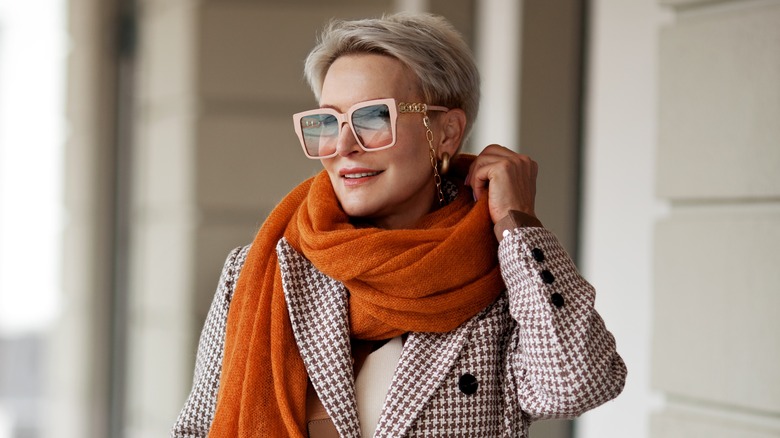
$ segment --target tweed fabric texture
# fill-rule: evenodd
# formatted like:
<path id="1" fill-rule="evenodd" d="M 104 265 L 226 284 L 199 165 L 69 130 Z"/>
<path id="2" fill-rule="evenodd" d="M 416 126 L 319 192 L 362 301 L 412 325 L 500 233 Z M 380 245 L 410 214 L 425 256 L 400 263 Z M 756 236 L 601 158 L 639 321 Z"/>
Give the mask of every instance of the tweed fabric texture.
<path id="1" fill-rule="evenodd" d="M 526 437 L 531 421 L 549 418 L 572 418 L 617 396 L 623 388 L 627 368 L 616 351 L 614 339 L 593 307 L 595 295 L 593 288 L 580 276 L 572 262 L 551 232 L 541 228 L 518 228 L 506 234 L 499 247 L 499 259 L 507 291 L 483 311 L 448 333 L 409 333 L 398 365 L 374 437 Z M 287 300 L 297 342 L 313 385 L 342 437 L 359 437 L 346 310 L 348 291 L 340 284 L 317 271 L 305 258 L 281 241 L 277 247 Z M 216 390 L 212 385 L 219 380 L 221 353 L 217 355 L 202 354 L 213 363 L 196 370 L 196 387 L 209 389 L 189 398 L 173 432 L 174 437 L 206 437 L 212 416 Z M 208 318 L 203 337 L 224 337 L 224 316 L 222 326 Z M 469 395 L 458 385 L 468 374 L 477 382 L 476 390 Z M 199 429 L 181 429 L 180 424 L 199 425 Z M 221 281 L 219 291 L 231 287 Z M 212 345 L 202 339 L 200 348 Z M 238 264 L 224 271 L 241 269 Z M 553 299 L 553 294 L 559 294 L 563 300 Z"/>
<path id="2" fill-rule="evenodd" d="M 283 238 L 277 246 L 284 289 L 295 339 L 304 362 L 309 378 L 323 405 L 329 414 L 341 436 L 360 436 L 360 427 L 358 422 L 348 318 L 348 293 L 344 285 L 320 273 L 288 244 Z"/>
<path id="3" fill-rule="evenodd" d="M 183 408 L 177 419 L 172 432 L 173 436 L 184 438 L 192 438 L 205 437 L 208 431 L 215 411 L 217 394 L 222 364 L 228 310 L 236 282 L 250 247 L 237 248 L 231 251 L 227 258 L 221 273 L 217 289 L 210 308 L 199 340 L 192 388 Z"/>
<path id="4" fill-rule="evenodd" d="M 618 394 L 622 391 L 626 370 L 625 364 L 617 354 L 614 337 L 608 332 L 600 315 L 594 309 L 595 289 L 581 277 L 568 255 L 552 233 L 536 228 L 513 230 L 499 248 L 499 257 L 502 262 L 502 273 L 509 295 L 509 311 L 514 320 L 518 322 L 519 349 L 514 349 L 510 359 L 513 369 L 518 372 L 517 389 L 522 411 L 531 419 L 572 418 L 604 402 L 604 394 Z M 534 248 L 543 250 L 543 261 L 538 261 L 532 256 Z M 560 294 L 565 304 L 558 308 L 554 303 L 553 294 Z M 541 274 L 547 270 L 555 278 L 550 282 Z"/>
<path id="5" fill-rule="evenodd" d="M 388 437 L 474 436 L 493 437 L 501 436 L 503 419 L 502 396 L 503 380 L 502 371 L 504 346 L 511 324 L 507 317 L 507 297 L 503 295 L 488 308 L 453 332 L 448 334 L 416 333 L 410 335 L 384 407 L 385 411 L 375 436 Z M 459 380 L 466 375 L 473 375 L 479 385 L 473 394 L 466 394 L 459 387 Z"/>

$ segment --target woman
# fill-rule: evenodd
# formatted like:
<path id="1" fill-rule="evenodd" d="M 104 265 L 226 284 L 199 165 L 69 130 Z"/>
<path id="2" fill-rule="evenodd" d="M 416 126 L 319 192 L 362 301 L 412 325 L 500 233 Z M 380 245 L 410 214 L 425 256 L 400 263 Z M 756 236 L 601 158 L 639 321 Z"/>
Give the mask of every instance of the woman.
<path id="1" fill-rule="evenodd" d="M 294 128 L 307 157 L 321 160 L 324 170 L 289 193 L 267 219 L 251 246 L 234 250 L 228 258 L 200 342 L 193 389 L 174 428 L 173 436 L 251 437 L 272 436 L 526 436 L 530 422 L 537 419 L 573 417 L 620 394 L 627 371 L 611 336 L 593 307 L 594 291 L 582 278 L 554 236 L 542 227 L 534 212 L 536 162 L 495 144 L 476 156 L 455 156 L 477 115 L 479 78 L 467 45 L 444 19 L 429 15 L 398 14 L 379 19 L 331 23 L 307 59 L 305 73 L 321 108 L 294 115 Z"/>

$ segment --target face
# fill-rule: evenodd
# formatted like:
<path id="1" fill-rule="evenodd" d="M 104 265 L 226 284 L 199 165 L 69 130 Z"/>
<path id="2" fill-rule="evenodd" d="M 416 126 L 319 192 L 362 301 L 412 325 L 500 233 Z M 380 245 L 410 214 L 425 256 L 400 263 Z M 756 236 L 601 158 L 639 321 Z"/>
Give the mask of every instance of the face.
<path id="1" fill-rule="evenodd" d="M 337 197 L 343 209 L 349 216 L 362 219 L 375 226 L 388 229 L 408 228 L 433 208 L 435 202 L 433 172 L 422 114 L 418 113 L 398 114 L 396 144 L 391 148 L 369 152 L 361 149 L 348 126 L 344 126 L 338 139 L 336 156 L 321 161 L 329 176 Z M 401 62 L 391 57 L 369 54 L 341 56 L 330 67 L 325 77 L 322 89 L 320 106 L 333 108 L 343 113 L 356 103 L 381 98 L 394 98 L 399 102 L 426 103 L 419 92 L 416 78 Z"/>

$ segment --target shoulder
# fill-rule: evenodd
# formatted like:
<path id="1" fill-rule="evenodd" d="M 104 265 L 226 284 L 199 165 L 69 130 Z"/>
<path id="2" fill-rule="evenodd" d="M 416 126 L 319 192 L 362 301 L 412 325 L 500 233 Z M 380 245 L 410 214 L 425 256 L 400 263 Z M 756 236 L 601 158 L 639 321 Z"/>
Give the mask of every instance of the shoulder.
<path id="1" fill-rule="evenodd" d="M 235 289 L 235 285 L 242 269 L 246 261 L 251 245 L 238 247 L 233 249 L 228 255 L 223 266 L 218 289 L 218 294 L 221 294 L 229 303 Z"/>

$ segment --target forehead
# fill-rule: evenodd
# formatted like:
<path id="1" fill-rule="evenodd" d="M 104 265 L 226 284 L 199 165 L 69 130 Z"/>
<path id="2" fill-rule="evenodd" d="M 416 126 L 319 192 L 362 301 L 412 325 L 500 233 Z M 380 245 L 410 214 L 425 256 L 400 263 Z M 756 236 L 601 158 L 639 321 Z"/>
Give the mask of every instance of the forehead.
<path id="1" fill-rule="evenodd" d="M 334 107 L 343 112 L 356 103 L 368 100 L 393 97 L 400 101 L 418 101 L 420 93 L 417 79 L 411 70 L 396 58 L 375 54 L 355 54 L 338 57 L 331 65 L 324 79 L 321 96 L 320 105 Z"/>

